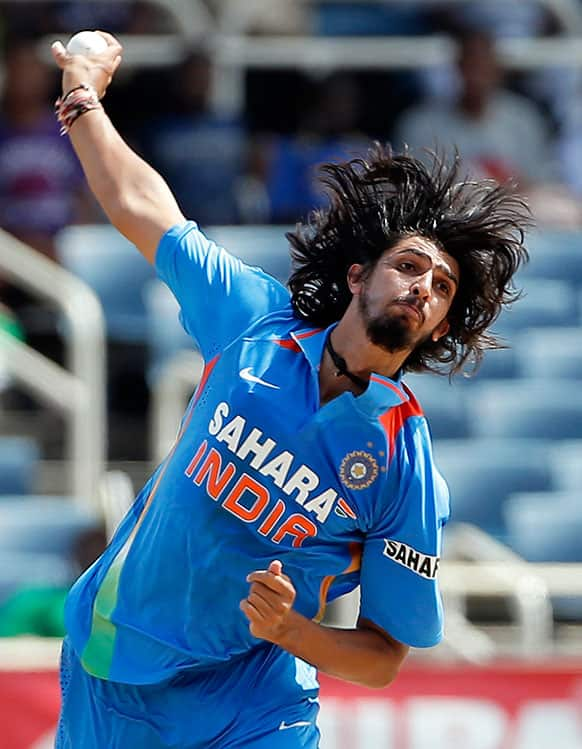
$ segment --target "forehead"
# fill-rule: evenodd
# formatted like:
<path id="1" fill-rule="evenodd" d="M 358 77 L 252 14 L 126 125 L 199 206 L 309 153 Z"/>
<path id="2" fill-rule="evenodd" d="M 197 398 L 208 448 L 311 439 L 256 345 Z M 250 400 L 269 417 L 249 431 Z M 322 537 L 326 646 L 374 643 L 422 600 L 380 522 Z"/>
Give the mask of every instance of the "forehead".
<path id="1" fill-rule="evenodd" d="M 427 238 L 420 235 L 411 235 L 401 239 L 391 248 L 385 251 L 384 256 L 389 257 L 411 250 L 415 250 L 428 256 L 432 261 L 434 266 L 444 266 L 458 278 L 460 269 L 457 260 L 440 247 L 437 243 Z"/>

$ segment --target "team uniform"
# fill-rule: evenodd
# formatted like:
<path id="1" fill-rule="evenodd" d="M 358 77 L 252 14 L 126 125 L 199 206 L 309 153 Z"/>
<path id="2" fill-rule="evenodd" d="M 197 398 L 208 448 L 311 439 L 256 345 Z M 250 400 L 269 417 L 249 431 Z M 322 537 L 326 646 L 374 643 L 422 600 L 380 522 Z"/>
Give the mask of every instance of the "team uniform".
<path id="1" fill-rule="evenodd" d="M 435 645 L 442 636 L 442 608 L 436 580 L 442 527 L 448 518 L 448 491 L 433 462 L 427 423 L 414 397 L 401 382 L 373 374 L 368 388 L 359 398 L 347 391 L 320 408 L 318 371 L 328 330 L 312 328 L 293 314 L 288 290 L 260 269 L 249 267 L 207 239 L 192 221 L 166 232 L 156 254 L 156 269 L 180 302 L 182 324 L 198 344 L 206 363 L 203 378 L 185 413 L 174 447 L 143 488 L 106 551 L 72 588 L 66 603 L 67 638 L 63 646 L 62 671 L 63 706 L 57 749 L 143 748 L 314 749 L 318 746 L 316 673 L 314 668 L 272 644 L 253 637 L 238 603 L 248 595 L 247 575 L 279 558 L 296 589 L 295 609 L 308 618 L 321 619 L 327 602 L 361 585 L 361 614 L 402 642 L 419 648 Z"/>

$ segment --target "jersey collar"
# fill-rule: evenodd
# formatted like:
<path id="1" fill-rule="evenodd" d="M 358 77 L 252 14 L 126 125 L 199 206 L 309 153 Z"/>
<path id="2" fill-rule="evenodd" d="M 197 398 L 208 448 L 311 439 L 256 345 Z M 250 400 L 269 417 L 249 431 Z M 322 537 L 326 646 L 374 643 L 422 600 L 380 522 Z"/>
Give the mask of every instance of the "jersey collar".
<path id="1" fill-rule="evenodd" d="M 368 388 L 362 395 L 354 397 L 358 408 L 368 414 L 375 416 L 381 414 L 391 407 L 398 406 L 408 401 L 409 397 L 401 382 L 401 373 L 395 380 L 376 373 L 372 373 Z M 290 333 L 293 339 L 301 349 L 315 372 L 319 371 L 325 341 L 329 331 L 333 329 L 337 322 L 326 328 L 306 328 Z"/>

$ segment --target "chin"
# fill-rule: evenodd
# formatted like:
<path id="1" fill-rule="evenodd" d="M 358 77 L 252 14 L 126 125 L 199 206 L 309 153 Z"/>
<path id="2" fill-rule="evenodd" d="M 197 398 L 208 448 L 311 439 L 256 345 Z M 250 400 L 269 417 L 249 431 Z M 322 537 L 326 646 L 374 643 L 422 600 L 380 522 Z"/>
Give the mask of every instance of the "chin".
<path id="1" fill-rule="evenodd" d="M 399 316 L 376 319 L 370 322 L 367 329 L 368 337 L 373 344 L 378 346 L 390 353 L 411 349 L 414 345 L 414 337 L 406 316 L 402 318 Z"/>

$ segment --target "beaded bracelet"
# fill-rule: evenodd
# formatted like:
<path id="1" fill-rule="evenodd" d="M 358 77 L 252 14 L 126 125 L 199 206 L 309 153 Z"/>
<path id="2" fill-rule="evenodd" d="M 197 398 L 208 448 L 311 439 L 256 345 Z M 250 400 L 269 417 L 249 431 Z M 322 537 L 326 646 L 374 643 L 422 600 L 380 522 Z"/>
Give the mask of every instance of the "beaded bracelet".
<path id="1" fill-rule="evenodd" d="M 55 111 L 58 121 L 61 125 L 60 134 L 64 135 L 68 133 L 73 123 L 83 114 L 94 109 L 98 109 L 102 107 L 97 92 L 94 87 L 88 84 L 80 84 L 66 93 L 63 97 L 59 97 L 55 103 Z"/>

